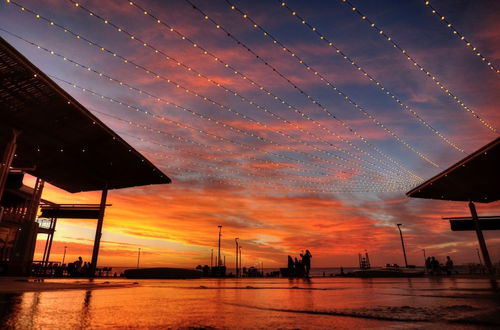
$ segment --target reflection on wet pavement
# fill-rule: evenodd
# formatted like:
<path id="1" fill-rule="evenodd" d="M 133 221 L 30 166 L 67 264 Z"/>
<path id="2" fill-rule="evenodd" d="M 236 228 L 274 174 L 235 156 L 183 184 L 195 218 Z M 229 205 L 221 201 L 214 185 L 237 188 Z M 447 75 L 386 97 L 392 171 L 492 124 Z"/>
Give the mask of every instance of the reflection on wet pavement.
<path id="1" fill-rule="evenodd" d="M 154 280 L 141 280 L 138 286 L 112 289 L 29 292 L 18 294 L 0 294 L 0 324 L 6 329 L 25 329 L 124 328 L 203 328 L 207 329 L 244 328 L 319 329 L 334 328 L 425 328 L 441 326 L 463 328 L 499 327 L 500 323 L 497 316 L 500 311 L 500 295 L 494 284 L 485 279 L 436 279 L 430 278 L 408 279 L 363 279 L 315 278 L 310 281 L 279 279 L 258 279 Z"/>

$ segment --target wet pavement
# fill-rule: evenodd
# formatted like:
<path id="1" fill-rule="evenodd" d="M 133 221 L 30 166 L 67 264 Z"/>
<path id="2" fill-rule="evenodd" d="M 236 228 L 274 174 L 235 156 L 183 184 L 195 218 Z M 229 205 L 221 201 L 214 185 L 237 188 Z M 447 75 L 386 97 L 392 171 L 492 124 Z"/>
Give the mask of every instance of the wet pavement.
<path id="1" fill-rule="evenodd" d="M 310 280 L 267 279 L 252 279 L 149 280 L 129 281 L 130 286 L 105 289 L 95 288 L 17 293 L 0 293 L 0 324 L 7 329 L 89 329 L 118 328 L 163 329 L 167 328 L 204 329 L 334 329 L 371 328 L 386 329 L 390 328 L 407 329 L 450 328 L 455 329 L 500 328 L 500 293 L 494 283 L 487 279 L 431 278 L 398 279 L 314 278 Z M 45 280 L 46 283 L 70 284 L 76 280 Z M 128 282 L 120 278 L 116 283 Z"/>

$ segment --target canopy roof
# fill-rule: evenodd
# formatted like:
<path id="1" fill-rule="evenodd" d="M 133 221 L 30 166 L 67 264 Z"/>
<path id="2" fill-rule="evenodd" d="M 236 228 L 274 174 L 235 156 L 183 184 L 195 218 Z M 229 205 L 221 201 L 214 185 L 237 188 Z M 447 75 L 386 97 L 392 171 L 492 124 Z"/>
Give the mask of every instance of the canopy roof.
<path id="1" fill-rule="evenodd" d="M 456 201 L 470 201 L 486 203 L 500 200 L 500 137 L 499 137 L 447 169 L 408 192 L 406 196 L 419 198 L 449 200 Z"/>
<path id="2" fill-rule="evenodd" d="M 475 223 L 472 217 L 446 217 L 445 220 L 449 220 L 451 229 L 453 231 L 475 231 L 476 229 Z M 478 222 L 481 230 L 500 230 L 500 216 L 482 216 L 477 218 Z"/>
<path id="3" fill-rule="evenodd" d="M 107 185 L 108 189 L 113 189 L 153 184 L 164 184 L 172 182 L 168 177 L 49 78 L 4 40 L 0 37 L 0 151 L 11 140 L 12 128 L 20 132 L 16 154 L 12 167 L 23 168 L 28 173 L 70 192 L 101 190 Z"/>

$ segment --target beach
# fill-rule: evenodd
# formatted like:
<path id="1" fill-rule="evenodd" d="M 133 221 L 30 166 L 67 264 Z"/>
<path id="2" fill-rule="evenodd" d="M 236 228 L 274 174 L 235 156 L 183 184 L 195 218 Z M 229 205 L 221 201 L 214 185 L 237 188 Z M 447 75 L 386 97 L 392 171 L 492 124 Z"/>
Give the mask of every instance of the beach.
<path id="1" fill-rule="evenodd" d="M 4 291 L 0 294 L 0 323 L 6 329 L 70 329 L 81 328 L 92 329 L 115 328 L 150 329 L 182 328 L 187 329 L 267 329 L 271 328 L 288 329 L 347 329 L 358 328 L 387 329 L 424 329 L 440 327 L 458 329 L 490 328 L 500 326 L 500 321 L 497 316 L 500 311 L 500 293 L 488 279 L 447 278 L 377 279 L 338 278 L 319 278 L 305 279 L 262 278 L 254 279 L 143 280 L 101 279 L 90 282 L 84 279 L 48 279 L 38 285 L 39 289 L 28 289 L 24 292 Z M 27 284 L 18 281 L 14 286 Z"/>

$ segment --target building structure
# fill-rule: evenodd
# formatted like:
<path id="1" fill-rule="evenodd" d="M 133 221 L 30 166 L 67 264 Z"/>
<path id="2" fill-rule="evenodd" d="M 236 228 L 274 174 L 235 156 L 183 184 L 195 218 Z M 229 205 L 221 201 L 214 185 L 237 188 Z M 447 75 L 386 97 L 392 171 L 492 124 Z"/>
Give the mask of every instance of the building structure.
<path id="1" fill-rule="evenodd" d="M 27 274 L 31 267 L 37 234 L 44 231 L 50 234 L 55 228 L 55 220 L 47 229 L 36 220 L 41 203 L 47 210 L 61 209 L 62 206 L 41 199 L 44 184 L 47 182 L 68 192 L 101 191 L 100 203 L 92 210 L 97 219 L 97 224 L 90 273 L 94 274 L 97 263 L 108 190 L 154 184 L 166 184 L 172 182 L 166 175 L 102 122 L 3 39 L 0 38 L 0 234 L 0 271 L 12 274 Z M 36 178 L 35 186 L 31 189 L 23 184 L 24 172 Z M 59 216 L 52 214 L 52 220 Z"/>
<path id="2" fill-rule="evenodd" d="M 500 192 L 499 188 L 500 184 L 500 136 L 489 143 L 440 173 L 408 192 L 406 196 L 418 198 L 468 202 L 468 206 L 471 214 L 471 220 L 478 239 L 479 244 L 485 264 L 491 274 L 494 274 L 494 270 L 482 231 L 481 221 L 488 221 L 488 218 L 484 218 L 478 217 L 475 205 L 475 203 L 491 203 L 500 199 Z M 450 218 L 450 220 L 459 220 L 461 219 Z M 493 221 L 496 217 L 489 219 Z M 461 221 L 468 220 L 463 218 Z"/>

